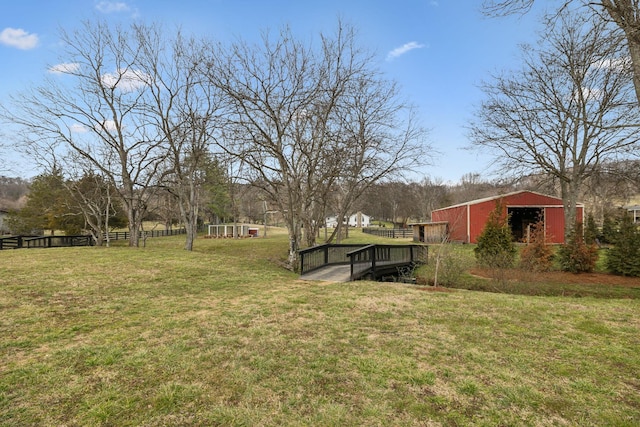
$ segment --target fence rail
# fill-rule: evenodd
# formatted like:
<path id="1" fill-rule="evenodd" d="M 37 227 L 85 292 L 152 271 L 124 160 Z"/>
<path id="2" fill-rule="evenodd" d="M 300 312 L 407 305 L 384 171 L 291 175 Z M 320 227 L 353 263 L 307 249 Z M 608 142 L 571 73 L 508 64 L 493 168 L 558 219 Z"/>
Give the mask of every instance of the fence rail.
<path id="1" fill-rule="evenodd" d="M 91 235 L 73 235 L 69 236 L 13 236 L 0 238 L 0 250 L 9 249 L 34 248 L 69 247 L 76 246 L 90 246 L 94 245 L 94 241 Z"/>
<path id="2" fill-rule="evenodd" d="M 62 247 L 85 246 L 94 246 L 94 241 L 91 235 L 73 235 L 71 236 L 42 236 L 23 239 L 23 247 L 28 248 L 41 248 Z"/>
<path id="3" fill-rule="evenodd" d="M 12 249 L 31 248 L 66 247 L 75 246 L 92 246 L 96 243 L 91 235 L 59 236 L 33 236 L 21 235 L 19 236 L 10 236 L 0 238 L 0 250 Z M 186 234 L 186 229 L 161 230 L 139 231 L 139 238 L 152 237 L 160 237 Z M 130 232 L 126 231 L 124 232 L 109 232 L 109 240 L 129 240 Z"/>
<path id="4" fill-rule="evenodd" d="M 138 236 L 139 238 L 150 237 L 159 237 L 172 236 L 177 235 L 186 234 L 186 228 L 180 228 L 182 229 L 159 230 L 139 231 Z M 131 232 L 125 231 L 123 232 L 108 232 L 109 240 L 128 240 Z M 106 240 L 106 234 L 105 237 Z"/>
<path id="5" fill-rule="evenodd" d="M 367 234 L 374 235 L 382 237 L 391 238 L 408 238 L 413 237 L 413 228 L 363 228 L 362 232 Z"/>

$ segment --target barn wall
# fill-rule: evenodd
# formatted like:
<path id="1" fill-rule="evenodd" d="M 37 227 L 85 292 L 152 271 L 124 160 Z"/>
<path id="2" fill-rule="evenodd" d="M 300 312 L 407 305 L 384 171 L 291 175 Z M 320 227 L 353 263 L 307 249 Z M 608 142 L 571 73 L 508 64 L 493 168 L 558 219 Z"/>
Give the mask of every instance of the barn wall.
<path id="1" fill-rule="evenodd" d="M 458 206 L 439 210 L 432 212 L 432 221 L 437 222 L 444 221 L 448 222 L 449 238 L 451 241 L 464 242 L 468 242 L 467 233 L 467 205 Z"/>
<path id="2" fill-rule="evenodd" d="M 496 208 L 496 203 L 501 200 L 501 199 L 497 199 L 475 204 L 470 206 L 470 243 L 477 243 L 477 239 L 484 229 L 490 213 Z M 506 200 L 502 199 L 504 214 L 506 216 Z"/>
<path id="3" fill-rule="evenodd" d="M 545 235 L 548 243 L 564 243 L 564 228 L 565 224 L 564 217 L 564 211 L 562 207 L 546 207 L 544 212 L 545 230 Z"/>
<path id="4" fill-rule="evenodd" d="M 564 230 L 565 228 L 564 211 L 563 207 L 560 206 L 556 207 L 545 207 L 545 229 L 547 240 L 551 243 L 564 243 Z M 578 222 L 582 223 L 584 219 L 584 209 L 581 205 L 576 208 L 576 217 Z"/>

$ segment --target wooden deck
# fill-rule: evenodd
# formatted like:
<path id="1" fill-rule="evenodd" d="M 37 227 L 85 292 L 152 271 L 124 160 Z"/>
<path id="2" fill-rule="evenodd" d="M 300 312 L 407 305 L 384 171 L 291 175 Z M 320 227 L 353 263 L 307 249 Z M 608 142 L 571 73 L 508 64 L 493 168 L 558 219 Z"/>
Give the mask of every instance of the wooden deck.
<path id="1" fill-rule="evenodd" d="M 399 276 L 404 269 L 413 268 L 417 265 L 426 262 L 429 249 L 423 245 L 383 245 L 379 244 L 359 245 L 349 245 L 325 244 L 299 251 L 301 278 L 307 280 L 313 280 L 339 282 L 346 282 L 356 280 L 383 280 L 388 276 Z"/>
<path id="2" fill-rule="evenodd" d="M 351 269 L 350 265 L 327 265 L 327 266 L 320 268 L 300 276 L 302 280 L 320 281 L 335 282 L 346 282 L 350 281 Z"/>

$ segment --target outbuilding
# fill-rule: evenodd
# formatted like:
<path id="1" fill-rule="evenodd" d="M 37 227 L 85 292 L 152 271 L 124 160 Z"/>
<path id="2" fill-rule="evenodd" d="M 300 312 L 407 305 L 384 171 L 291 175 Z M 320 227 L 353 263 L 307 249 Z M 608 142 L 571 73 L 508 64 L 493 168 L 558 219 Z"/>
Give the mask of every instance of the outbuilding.
<path id="1" fill-rule="evenodd" d="M 520 191 L 501 195 L 475 200 L 432 211 L 432 222 L 446 222 L 448 226 L 449 240 L 467 243 L 477 243 L 477 239 L 483 230 L 490 214 L 496 207 L 497 201 L 501 203 L 509 218 L 509 224 L 515 240 L 520 241 L 526 240 L 528 227 L 540 220 L 544 220 L 546 240 L 550 243 L 564 243 L 564 235 L 565 225 L 562 199 L 530 191 Z M 579 203 L 576 210 L 576 216 L 582 223 L 584 212 L 584 205 Z"/>

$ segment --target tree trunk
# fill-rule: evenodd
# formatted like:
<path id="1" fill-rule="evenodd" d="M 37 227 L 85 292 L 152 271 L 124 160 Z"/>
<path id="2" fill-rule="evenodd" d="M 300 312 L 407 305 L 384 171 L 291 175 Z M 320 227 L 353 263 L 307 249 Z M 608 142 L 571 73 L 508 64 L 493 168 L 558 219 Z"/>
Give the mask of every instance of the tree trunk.
<path id="1" fill-rule="evenodd" d="M 128 228 L 129 232 L 129 247 L 139 247 L 139 243 L 140 225 L 136 219 L 129 218 L 129 224 Z"/>
<path id="2" fill-rule="evenodd" d="M 629 38 L 629 46 L 630 56 L 632 61 L 633 73 L 633 81 L 637 99 L 640 105 L 640 41 L 632 41 Z"/>
<path id="3" fill-rule="evenodd" d="M 141 226 L 142 221 L 141 214 L 137 209 L 129 204 L 127 207 L 128 229 L 129 231 L 129 247 L 139 247 L 139 242 Z"/>
<path id="4" fill-rule="evenodd" d="M 301 228 L 295 220 L 292 220 L 289 227 L 289 243 L 288 266 L 294 271 L 299 271 L 298 258 L 298 253 L 300 246 L 300 242 L 302 237 L 301 232 Z"/>
<path id="5" fill-rule="evenodd" d="M 193 249 L 194 241 L 197 236 L 197 230 L 198 208 L 197 201 L 193 196 L 188 209 L 188 214 L 184 221 L 186 230 L 186 235 L 185 250 L 192 251 Z"/>
<path id="6" fill-rule="evenodd" d="M 625 34 L 630 56 L 632 61 L 633 75 L 633 81 L 637 99 L 640 104 L 640 20 L 636 5 L 631 0 L 619 1 L 603 0 L 602 5 L 612 19 Z"/>
<path id="7" fill-rule="evenodd" d="M 567 242 L 570 235 L 576 230 L 577 216 L 577 204 L 578 190 L 581 186 L 575 180 L 567 181 L 562 180 L 561 183 L 561 197 L 563 202 L 565 226 L 564 235 L 564 241 Z"/>

